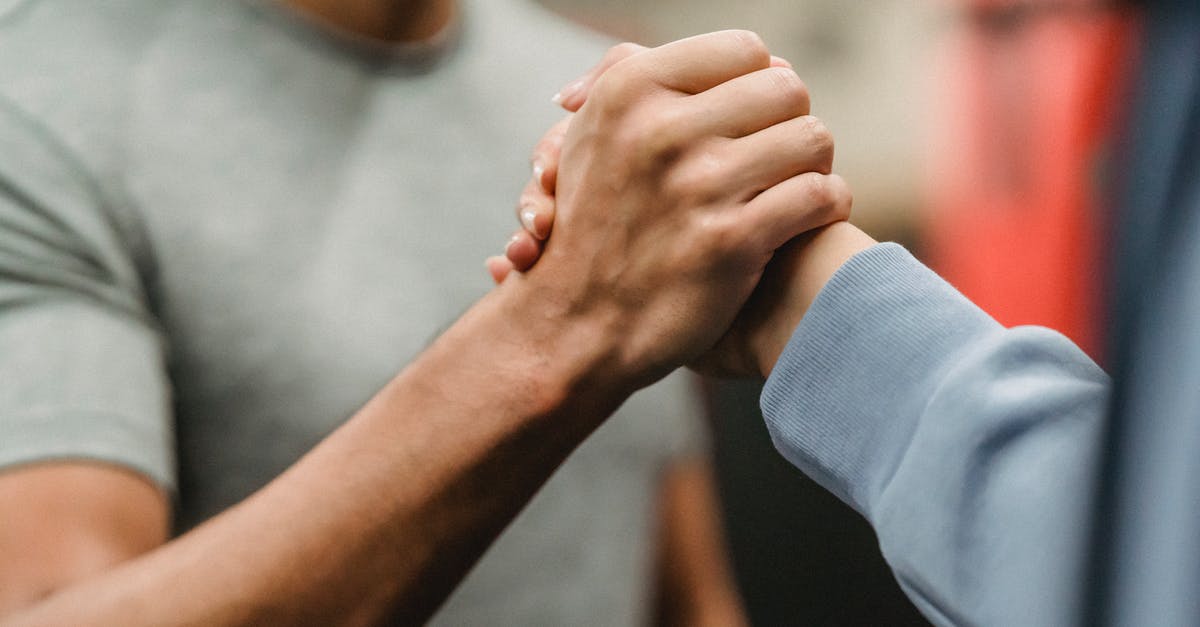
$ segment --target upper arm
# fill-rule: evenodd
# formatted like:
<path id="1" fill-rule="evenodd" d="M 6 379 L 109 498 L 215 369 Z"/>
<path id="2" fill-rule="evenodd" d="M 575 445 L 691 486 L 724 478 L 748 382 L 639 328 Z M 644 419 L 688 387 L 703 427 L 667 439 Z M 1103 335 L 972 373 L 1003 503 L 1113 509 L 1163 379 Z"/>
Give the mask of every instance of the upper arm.
<path id="1" fill-rule="evenodd" d="M 162 495 L 174 482 L 173 438 L 163 341 L 147 305 L 134 252 L 108 201 L 79 159 L 47 127 L 0 96 L 0 557 L 0 611 L 12 609 L 74 579 L 105 568 L 163 542 L 167 532 L 168 500 Z"/>
<path id="2" fill-rule="evenodd" d="M 57 462 L 18 467 L 0 473 L 0 556 L 0 616 L 32 603 L 69 584 L 101 572 L 164 543 L 169 534 L 169 506 L 165 493 L 141 476 L 113 466 L 81 462 Z"/>

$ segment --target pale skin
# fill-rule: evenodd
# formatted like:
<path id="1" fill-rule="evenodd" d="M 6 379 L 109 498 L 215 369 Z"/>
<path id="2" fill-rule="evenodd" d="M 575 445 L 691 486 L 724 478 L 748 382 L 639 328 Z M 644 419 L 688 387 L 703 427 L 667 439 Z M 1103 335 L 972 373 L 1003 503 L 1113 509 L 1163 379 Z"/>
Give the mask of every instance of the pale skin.
<path id="1" fill-rule="evenodd" d="M 511 279 L 480 301 L 346 423 L 276 480 L 240 504 L 177 539 L 167 541 L 167 511 L 162 495 L 144 479 L 121 471 L 39 466 L 0 476 L 0 509 L 17 521 L 0 529 L 0 547 L 39 557 L 0 568 L 6 625 L 106 624 L 111 625 L 372 624 L 390 619 L 408 623 L 425 620 L 564 458 L 633 391 L 710 352 L 729 328 L 777 249 L 794 236 L 846 217 L 849 191 L 829 170 L 826 154 L 797 148 L 812 138 L 791 121 L 807 113 L 807 97 L 798 78 L 786 68 L 773 68 L 763 42 L 748 32 L 725 32 L 664 45 L 609 71 L 595 84 L 563 143 L 554 241 L 546 246 L 537 268 Z M 71 512 L 82 502 L 89 524 Z M 592 163 L 622 163 L 622 168 L 592 168 Z M 67 480 L 79 493 L 56 492 Z"/>

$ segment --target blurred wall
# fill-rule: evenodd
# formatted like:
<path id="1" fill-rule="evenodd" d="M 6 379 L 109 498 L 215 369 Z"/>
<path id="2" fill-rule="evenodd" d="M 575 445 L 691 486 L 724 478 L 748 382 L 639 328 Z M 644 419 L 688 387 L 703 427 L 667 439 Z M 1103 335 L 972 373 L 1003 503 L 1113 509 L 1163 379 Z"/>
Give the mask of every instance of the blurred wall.
<path id="1" fill-rule="evenodd" d="M 940 28 L 937 4 L 896 0 L 745 0 L 735 3 L 712 0 L 541 0 L 549 8 L 624 40 L 654 45 L 693 34 L 727 28 L 747 28 L 759 32 L 777 55 L 788 57 L 813 94 L 814 112 L 828 124 L 837 139 L 836 168 L 855 188 L 854 221 L 879 238 L 914 244 L 914 219 L 919 200 L 932 51 Z M 789 465 L 774 450 L 758 410 L 759 385 L 745 382 L 706 382 L 706 393 L 713 425 L 718 478 L 736 575 L 754 625 L 925 625 L 904 596 L 880 555 L 874 534 L 862 518 Z"/>

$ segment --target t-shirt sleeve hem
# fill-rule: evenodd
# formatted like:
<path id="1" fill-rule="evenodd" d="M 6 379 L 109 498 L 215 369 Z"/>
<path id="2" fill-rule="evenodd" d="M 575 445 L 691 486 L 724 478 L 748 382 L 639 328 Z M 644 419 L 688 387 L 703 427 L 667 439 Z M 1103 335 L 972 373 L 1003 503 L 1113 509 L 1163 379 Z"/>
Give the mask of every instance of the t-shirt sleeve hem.
<path id="1" fill-rule="evenodd" d="M 18 416 L 9 415 L 3 418 L 6 434 L 0 446 L 0 472 L 19 466 L 60 461 L 86 461 L 113 465 L 144 476 L 169 495 L 175 495 L 177 488 L 173 451 L 167 435 L 153 428 L 129 419 L 88 410 L 65 410 L 59 409 L 28 412 Z"/>

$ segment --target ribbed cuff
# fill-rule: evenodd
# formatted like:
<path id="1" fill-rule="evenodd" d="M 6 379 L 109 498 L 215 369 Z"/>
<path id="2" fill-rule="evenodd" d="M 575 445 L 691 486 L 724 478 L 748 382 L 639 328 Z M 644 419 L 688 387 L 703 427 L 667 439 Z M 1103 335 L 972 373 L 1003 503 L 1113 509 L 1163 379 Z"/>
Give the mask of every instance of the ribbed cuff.
<path id="1" fill-rule="evenodd" d="M 897 244 L 879 244 L 860 253 L 843 265 L 820 293 L 794 333 L 767 382 L 760 401 L 774 443 L 784 457 L 870 519 L 871 505 L 885 488 L 906 449 L 928 398 L 932 395 L 942 370 L 969 340 L 1002 327 Z"/>

